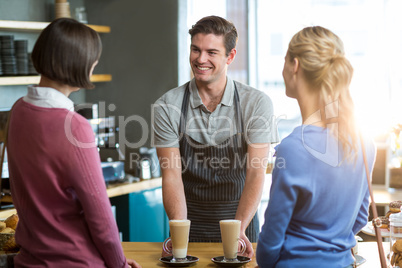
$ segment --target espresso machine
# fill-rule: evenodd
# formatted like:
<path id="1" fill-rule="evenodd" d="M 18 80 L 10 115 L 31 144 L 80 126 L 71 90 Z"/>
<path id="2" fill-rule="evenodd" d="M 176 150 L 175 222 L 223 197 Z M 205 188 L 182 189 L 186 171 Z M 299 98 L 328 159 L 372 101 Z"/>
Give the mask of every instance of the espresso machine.
<path id="1" fill-rule="evenodd" d="M 115 121 L 115 117 L 113 116 L 108 117 L 102 116 L 104 109 L 104 104 L 101 103 L 101 109 L 98 104 L 83 104 L 76 106 L 76 111 L 85 117 L 89 122 L 95 134 L 96 142 L 100 155 L 103 173 L 106 183 L 117 181 L 118 182 L 123 180 L 132 182 L 142 180 L 161 177 L 160 167 L 156 152 L 156 148 L 151 148 L 143 147 L 139 148 L 137 152 L 130 152 L 127 159 L 130 164 L 126 167 L 124 165 L 126 157 L 120 149 L 118 138 L 119 129 Z"/>
<path id="2" fill-rule="evenodd" d="M 99 104 L 80 104 L 75 107 L 76 112 L 80 114 L 86 118 L 90 124 L 95 134 L 95 141 L 100 155 L 103 174 L 106 184 L 125 180 L 126 175 L 124 169 L 124 156 L 120 149 L 117 139 L 119 128 L 116 126 L 115 117 L 111 116 L 108 117 L 104 116 L 99 118 L 99 114 L 104 114 L 99 112 Z"/>

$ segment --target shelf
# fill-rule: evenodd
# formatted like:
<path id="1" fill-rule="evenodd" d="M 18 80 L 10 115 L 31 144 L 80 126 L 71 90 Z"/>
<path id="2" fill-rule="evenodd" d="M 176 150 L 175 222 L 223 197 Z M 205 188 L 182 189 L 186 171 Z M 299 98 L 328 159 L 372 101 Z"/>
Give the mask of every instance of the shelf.
<path id="1" fill-rule="evenodd" d="M 42 22 L 22 21 L 21 21 L 0 20 L 0 30 L 9 31 L 26 31 L 37 32 L 43 30 L 47 25 L 48 27 L 49 22 Z M 94 25 L 88 24 L 86 25 L 100 33 L 110 33 L 111 29 L 109 26 Z"/>
<path id="2" fill-rule="evenodd" d="M 49 22 L 44 22 L 22 21 L 0 20 L 0 31 L 13 31 L 34 32 L 38 32 L 42 30 L 49 25 Z M 0 86 L 9 85 L 21 85 L 38 84 L 41 76 L 12 76 L 8 77 L 6 76 L 4 77 L 0 77 Z M 108 74 L 96 74 L 91 77 L 91 82 L 108 82 L 112 80 L 112 76 Z M 91 28 L 100 33 L 110 33 L 111 30 L 109 26 L 94 25 L 86 24 Z"/>
<path id="3" fill-rule="evenodd" d="M 40 79 L 40 76 L 12 76 L 8 77 L 0 77 L 0 86 L 9 85 L 23 85 L 38 84 Z M 110 82 L 112 79 L 112 75 L 108 74 L 95 74 L 91 76 L 91 82 Z"/>
<path id="4" fill-rule="evenodd" d="M 112 81 L 112 75 L 108 74 L 95 74 L 91 76 L 91 82 L 108 82 Z"/>

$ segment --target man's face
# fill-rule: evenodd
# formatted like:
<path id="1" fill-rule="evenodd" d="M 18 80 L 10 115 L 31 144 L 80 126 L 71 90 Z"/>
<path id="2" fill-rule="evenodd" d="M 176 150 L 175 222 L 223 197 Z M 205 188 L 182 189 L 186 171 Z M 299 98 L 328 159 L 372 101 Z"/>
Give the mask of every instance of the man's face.
<path id="1" fill-rule="evenodd" d="M 227 69 L 228 65 L 232 62 L 237 51 L 233 48 L 227 57 L 224 42 L 224 37 L 211 34 L 198 33 L 192 38 L 190 50 L 190 64 L 195 78 L 198 83 L 209 84 L 219 81 L 223 79 L 226 80 Z"/>

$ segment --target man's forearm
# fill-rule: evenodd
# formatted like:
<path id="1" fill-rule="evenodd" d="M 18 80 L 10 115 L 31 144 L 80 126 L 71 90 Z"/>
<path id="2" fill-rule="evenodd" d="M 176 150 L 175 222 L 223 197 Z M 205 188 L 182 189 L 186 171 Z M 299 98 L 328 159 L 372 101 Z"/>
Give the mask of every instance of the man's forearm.
<path id="1" fill-rule="evenodd" d="M 162 172 L 162 190 L 164 207 L 169 219 L 187 219 L 187 212 L 186 201 L 184 192 L 184 188 L 182 180 L 181 168 L 180 153 L 178 148 L 158 148 L 157 151 L 160 164 Z"/>
<path id="2" fill-rule="evenodd" d="M 183 184 L 176 181 L 176 179 L 163 178 L 162 185 L 163 201 L 166 212 L 170 220 L 175 219 L 187 219 L 187 210 Z"/>
<path id="3" fill-rule="evenodd" d="M 241 228 L 241 232 L 244 232 L 254 216 L 257 210 L 261 200 L 262 192 L 264 184 L 265 178 L 264 174 L 258 175 L 251 180 L 247 181 L 246 182 L 240 201 L 238 207 L 235 218 L 242 221 Z"/>
<path id="4" fill-rule="evenodd" d="M 243 233 L 251 221 L 257 210 L 260 203 L 265 180 L 265 174 L 268 158 L 267 159 L 270 146 L 269 144 L 251 144 L 248 146 L 247 169 L 244 188 L 241 196 L 236 214 L 236 219 L 242 220 L 241 230 Z"/>

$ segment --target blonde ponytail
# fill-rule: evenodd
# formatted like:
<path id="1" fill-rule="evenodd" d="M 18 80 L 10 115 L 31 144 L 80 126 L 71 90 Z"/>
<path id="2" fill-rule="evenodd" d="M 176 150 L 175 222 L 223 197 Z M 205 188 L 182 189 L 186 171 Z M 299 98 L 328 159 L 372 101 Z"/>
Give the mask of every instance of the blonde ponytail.
<path id="1" fill-rule="evenodd" d="M 349 87 L 353 73 L 353 69 L 350 62 L 345 58 L 343 44 L 341 39 L 329 30 L 319 26 L 305 28 L 296 34 L 289 43 L 288 53 L 291 60 L 297 57 L 304 72 L 306 80 L 309 83 L 312 90 L 318 90 L 322 100 L 322 107 L 337 101 L 338 112 L 337 110 L 337 128 L 332 124 L 327 125 L 330 130 L 338 139 L 341 143 L 344 154 L 344 159 L 348 160 L 355 161 L 357 149 L 357 137 L 354 113 L 354 104 L 349 92 Z"/>

